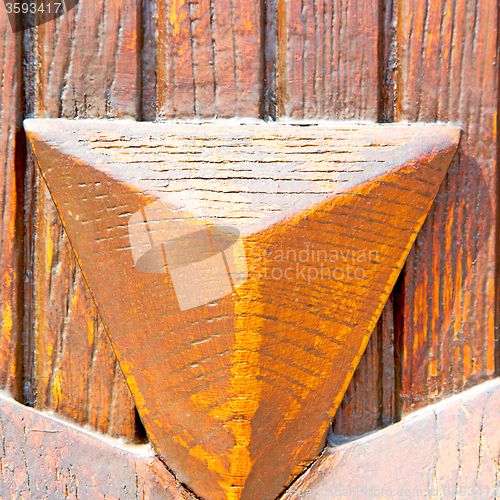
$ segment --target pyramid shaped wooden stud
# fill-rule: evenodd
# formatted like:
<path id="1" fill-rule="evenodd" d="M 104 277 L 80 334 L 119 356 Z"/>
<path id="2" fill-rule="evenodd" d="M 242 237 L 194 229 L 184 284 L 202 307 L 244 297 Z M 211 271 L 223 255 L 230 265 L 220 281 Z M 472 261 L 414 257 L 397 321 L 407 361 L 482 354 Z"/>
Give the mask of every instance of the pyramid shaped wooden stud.
<path id="1" fill-rule="evenodd" d="M 60 214 L 152 443 L 179 480 L 205 500 L 271 500 L 322 451 L 329 423 L 340 402 L 376 322 L 455 153 L 461 132 L 452 126 L 396 125 L 359 125 L 348 123 L 295 124 L 236 123 L 231 121 L 146 123 L 109 121 L 26 120 L 25 127 L 41 171 Z"/>

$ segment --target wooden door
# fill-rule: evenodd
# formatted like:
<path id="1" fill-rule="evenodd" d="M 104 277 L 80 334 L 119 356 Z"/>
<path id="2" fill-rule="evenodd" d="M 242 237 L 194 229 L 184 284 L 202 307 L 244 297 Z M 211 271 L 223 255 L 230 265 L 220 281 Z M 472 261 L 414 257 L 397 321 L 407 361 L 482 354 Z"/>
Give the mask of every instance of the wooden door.
<path id="1" fill-rule="evenodd" d="M 59 19 L 13 34 L 3 9 L 0 14 L 2 54 L 1 135 L 2 205 L 0 383 L 18 401 L 37 410 L 50 410 L 108 436 L 123 438 L 132 443 L 147 443 L 147 436 L 63 226 L 26 145 L 22 125 L 23 118 L 127 118 L 144 122 L 175 118 L 249 117 L 262 119 L 361 120 L 372 122 L 454 122 L 464 130 L 459 149 L 331 425 L 334 437 L 357 436 L 396 423 L 409 413 L 495 377 L 498 371 L 497 185 L 499 76 L 498 61 L 498 3 L 494 0 L 292 0 L 171 2 L 156 0 L 108 2 L 83 0 Z M 5 477 L 5 495 L 13 493 L 12 480 Z M 19 497 L 30 498 L 26 486 Z"/>

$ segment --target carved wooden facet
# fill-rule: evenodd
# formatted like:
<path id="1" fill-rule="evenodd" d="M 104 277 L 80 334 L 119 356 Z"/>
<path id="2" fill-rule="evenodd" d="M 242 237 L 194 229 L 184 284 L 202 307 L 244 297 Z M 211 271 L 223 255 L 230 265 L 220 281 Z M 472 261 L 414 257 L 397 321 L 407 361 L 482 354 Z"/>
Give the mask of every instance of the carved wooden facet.
<path id="1" fill-rule="evenodd" d="M 206 500 L 272 499 L 321 452 L 330 420 L 335 413 L 376 322 L 455 153 L 461 132 L 456 127 L 415 125 L 362 125 L 349 123 L 293 124 L 239 123 L 235 121 L 142 123 L 127 121 L 26 120 L 25 127 L 41 171 L 57 207 L 153 445 L 180 481 Z"/>

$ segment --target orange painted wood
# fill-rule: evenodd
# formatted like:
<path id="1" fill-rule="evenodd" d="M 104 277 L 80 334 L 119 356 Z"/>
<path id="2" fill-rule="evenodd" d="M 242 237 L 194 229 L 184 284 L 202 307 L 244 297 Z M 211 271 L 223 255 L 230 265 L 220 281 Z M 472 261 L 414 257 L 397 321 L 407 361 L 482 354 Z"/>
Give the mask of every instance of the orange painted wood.
<path id="1" fill-rule="evenodd" d="M 282 500 L 297 500 L 307 498 L 322 500 L 384 498 L 496 498 L 500 493 L 498 481 L 498 457 L 500 453 L 500 431 L 498 425 L 500 417 L 500 381 L 496 379 L 485 383 L 407 416 L 402 422 L 362 438 L 337 447 L 327 449 L 324 455 L 282 496 Z"/>
<path id="2" fill-rule="evenodd" d="M 103 328 L 102 324 L 57 212 L 44 183 L 38 183 L 28 162 L 29 187 L 32 192 L 25 215 L 30 225 L 25 236 L 32 244 L 27 256 L 29 290 L 25 294 L 25 329 L 30 341 L 25 343 L 25 402 L 38 408 L 53 410 L 81 424 L 89 425 L 104 433 L 134 441 L 141 439 L 134 403 Z M 95 0 L 81 0 L 74 9 L 54 22 L 47 23 L 24 34 L 25 56 L 25 99 L 28 112 L 37 117 L 137 117 L 140 94 L 137 78 L 138 66 L 137 61 L 138 43 L 136 2 L 99 2 Z"/>
<path id="3" fill-rule="evenodd" d="M 197 2 L 186 0 L 175 1 L 158 0 L 158 23 L 156 35 L 157 86 L 158 118 L 203 116 L 207 117 L 258 116 L 261 87 L 260 75 L 261 53 L 260 3 L 237 0 L 201 0 Z"/>
<path id="4" fill-rule="evenodd" d="M 393 338 L 394 334 L 393 309 L 393 303 L 390 296 L 385 306 L 364 352 L 332 422 L 332 430 L 335 437 L 340 439 L 347 436 L 358 436 L 394 423 L 396 418 L 395 399 L 395 354 Z"/>
<path id="5" fill-rule="evenodd" d="M 0 69 L 2 77 L 0 93 L 0 263 L 1 276 L 0 281 L 0 387 L 8 390 L 18 398 L 22 398 L 22 352 L 21 348 L 22 314 L 20 307 L 23 286 L 22 265 L 22 243 L 19 224 L 18 212 L 22 206 L 22 171 L 21 167 L 22 155 L 21 149 L 23 142 L 21 104 L 20 94 L 21 90 L 21 37 L 12 33 L 6 11 L 2 7 L 0 15 Z"/>
<path id="6" fill-rule="evenodd" d="M 462 125 L 464 133 L 458 158 L 452 165 L 407 263 L 401 303 L 403 349 L 401 406 L 404 411 L 422 407 L 448 394 L 452 394 L 493 376 L 495 372 L 495 260 L 495 228 L 497 216 L 497 159 L 498 155 L 497 104 L 499 99 L 497 46 L 498 2 L 493 0 L 429 2 L 425 0 L 406 0 L 399 3 L 398 46 L 401 67 L 398 83 L 398 119 L 414 121 L 452 121 Z"/>
<path id="7" fill-rule="evenodd" d="M 386 127 L 334 124 L 319 126 L 267 125 L 235 125 L 228 122 L 147 124 L 126 122 L 27 120 L 25 126 L 40 167 L 63 220 L 151 440 L 179 479 L 204 498 L 274 498 L 284 485 L 321 451 L 330 420 L 340 401 L 457 146 L 460 129 L 449 127 Z M 246 254 L 248 278 L 235 292 L 200 307 L 185 308 L 174 290 L 173 268 L 163 275 L 140 271 L 133 258 L 127 224 L 157 198 L 211 224 L 231 225 L 239 230 L 245 254 L 235 254 L 237 270 Z M 331 278 L 312 278 L 319 265 L 309 253 L 315 248 L 335 257 L 335 252 L 357 252 L 353 262 L 337 261 Z M 293 260 L 298 274 L 288 279 L 290 262 L 278 256 Z M 354 260 L 363 278 L 352 278 Z M 299 256 L 307 251 L 306 263 Z"/>
<path id="8" fill-rule="evenodd" d="M 2 446 L 0 477 L 0 497 L 5 498 L 15 498 L 19 500 L 27 500 L 44 497 L 54 499 L 89 498 L 105 498 L 109 500 L 122 500 L 126 498 L 140 498 L 146 500 L 191 500 L 195 498 L 179 484 L 153 452 L 149 445 L 125 445 L 120 441 L 105 437 L 73 425 L 57 417 L 25 407 L 4 395 L 0 395 L 0 435 Z"/>
<path id="9" fill-rule="evenodd" d="M 278 0 L 278 42 L 277 89 L 278 115 L 305 118 L 311 117 L 341 119 L 361 118 L 375 119 L 377 115 L 378 81 L 378 43 L 379 25 L 378 7 L 380 2 L 373 0 L 356 1 L 348 0 Z"/>
<path id="10" fill-rule="evenodd" d="M 104 330 L 103 326 L 52 199 L 43 180 L 38 178 L 36 184 L 37 199 L 35 220 L 36 224 L 35 250 L 33 258 L 33 279 L 35 286 L 32 300 L 36 307 L 32 335 L 34 346 L 34 363 L 36 372 L 33 379 L 36 408 L 52 410 L 83 425 L 89 425 L 102 433 L 137 441 L 135 406 Z"/>
<path id="11" fill-rule="evenodd" d="M 276 95 L 278 116 L 284 116 L 347 119 L 356 118 L 385 121 L 392 121 L 393 93 L 392 83 L 393 71 L 390 60 L 393 52 L 393 6 L 389 0 L 382 2 L 367 1 L 359 2 L 327 0 L 316 1 L 278 0 L 276 12 L 277 34 L 277 58 Z M 356 377 L 349 388 L 333 423 L 334 431 L 341 435 L 350 435 L 376 429 L 397 419 L 393 396 L 379 389 L 380 381 L 393 388 L 395 384 L 394 362 L 388 352 L 393 353 L 392 331 L 390 327 L 385 331 L 380 331 L 380 338 L 384 338 L 383 357 L 377 356 L 380 348 L 376 338 L 370 339 L 367 349 L 366 358 L 361 359 Z M 393 322 L 393 296 L 389 297 L 387 310 L 383 315 L 388 319 L 379 325 L 378 329 Z M 268 16 L 266 26 L 273 22 Z M 270 36 L 268 45 L 274 42 Z"/>

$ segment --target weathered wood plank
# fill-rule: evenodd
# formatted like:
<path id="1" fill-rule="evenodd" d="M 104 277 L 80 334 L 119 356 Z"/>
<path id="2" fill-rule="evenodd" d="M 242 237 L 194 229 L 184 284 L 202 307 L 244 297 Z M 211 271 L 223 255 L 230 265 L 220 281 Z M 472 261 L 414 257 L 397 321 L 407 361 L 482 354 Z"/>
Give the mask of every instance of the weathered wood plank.
<path id="1" fill-rule="evenodd" d="M 57 212 L 44 182 L 38 177 L 37 186 L 35 249 L 33 257 L 34 291 L 33 302 L 36 306 L 32 336 L 34 345 L 36 373 L 33 378 L 36 385 L 36 408 L 41 409 L 51 409 L 62 415 L 69 417 L 80 424 L 87 424 L 102 432 L 117 437 L 121 436 L 132 440 L 136 440 L 135 406 L 108 340 L 96 308 Z"/>
<path id="2" fill-rule="evenodd" d="M 497 378 L 406 417 L 402 422 L 368 436 L 336 448 L 331 448 L 282 496 L 282 500 L 295 500 L 307 498 L 318 500 L 327 500 L 363 498 L 473 498 L 490 499 L 497 498 L 500 493 L 500 486 L 498 482 L 498 457 L 500 453 L 500 434 L 498 423 L 500 416 L 500 382 Z"/>
<path id="3" fill-rule="evenodd" d="M 0 460 L 0 497 L 27 500 L 44 497 L 54 499 L 87 498 L 105 498 L 111 500 L 120 500 L 128 498 L 179 500 L 194 500 L 192 496 L 179 484 L 153 452 L 149 445 L 132 445 L 124 446 L 122 442 L 101 436 L 70 424 L 61 419 L 38 412 L 17 403 L 4 395 L 0 395 L 0 438 L 2 445 Z"/>
<path id="4" fill-rule="evenodd" d="M 305 118 L 315 117 L 340 119 L 361 118 L 375 119 L 377 115 L 378 83 L 378 64 L 379 2 L 375 0 L 359 2 L 348 0 L 293 0 L 279 3 L 279 16 L 287 25 L 279 28 L 278 49 L 279 58 L 277 82 L 278 104 L 278 115 Z"/>
<path id="5" fill-rule="evenodd" d="M 138 103 L 137 78 L 137 12 L 135 0 L 116 1 L 80 0 L 76 7 L 62 17 L 38 27 L 31 47 L 36 76 L 34 102 L 34 115 L 40 117 L 58 117 L 75 118 L 98 117 L 136 117 Z"/>
<path id="6" fill-rule="evenodd" d="M 463 127 L 462 149 L 449 171 L 435 204 L 410 256 L 406 268 L 402 314 L 404 318 L 403 405 L 405 411 L 421 407 L 437 399 L 493 376 L 495 369 L 494 355 L 495 345 L 494 311 L 495 307 L 495 222 L 497 215 L 497 124 L 498 82 L 497 39 L 498 4 L 493 0 L 435 2 L 426 0 L 406 0 L 399 3 L 398 46 L 401 68 L 398 85 L 398 119 L 414 121 L 454 121 Z"/>
<path id="7" fill-rule="evenodd" d="M 34 190 L 29 211 L 33 226 L 27 229 L 27 238 L 35 242 L 27 264 L 35 276 L 25 297 L 27 313 L 32 316 L 26 326 L 32 344 L 26 346 L 26 356 L 32 355 L 25 365 L 35 367 L 27 382 L 26 401 L 41 409 L 52 409 L 82 424 L 88 424 L 105 433 L 134 440 L 138 438 L 134 404 L 103 329 L 101 322 L 52 201 L 43 182 L 37 183 L 34 176 L 29 187 Z M 152 115 L 151 89 L 140 91 L 151 86 L 148 55 L 154 54 L 149 23 L 137 32 L 139 11 L 135 1 L 118 2 L 114 1 L 81 0 L 76 7 L 56 21 L 47 23 L 26 33 L 24 50 L 26 59 L 25 92 L 28 113 L 35 116 L 79 118 L 88 117 L 140 117 L 138 111 L 139 103 L 147 103 L 146 115 Z"/>
<path id="8" fill-rule="evenodd" d="M 140 101 L 138 105 L 138 112 L 137 119 L 141 120 L 152 121 L 156 120 L 157 110 L 157 96 L 156 53 L 156 28 L 157 6 L 156 0 L 142 0 L 138 5 L 140 10 L 141 30 L 138 34 L 138 45 L 140 48 Z"/>
<path id="9" fill-rule="evenodd" d="M 277 66 L 276 87 L 277 115 L 284 116 L 348 119 L 352 118 L 375 119 L 385 122 L 393 121 L 394 35 L 394 4 L 389 0 L 383 3 L 377 1 L 361 2 L 326 0 L 311 0 L 307 2 L 277 0 Z M 341 435 L 351 435 L 361 429 L 372 430 L 380 426 L 377 410 L 374 414 L 369 408 L 387 407 L 387 403 L 379 399 L 381 395 L 377 382 L 393 365 L 384 368 L 382 359 L 375 365 L 372 360 L 362 359 L 358 374 L 347 392 L 334 423 L 335 432 Z M 367 354 L 379 350 L 370 338 Z M 360 402 L 369 398 L 371 405 L 365 405 Z M 368 395 L 368 386 L 376 391 Z M 350 412 L 354 405 L 357 409 L 356 413 Z M 393 415 L 386 423 L 393 420 Z M 363 394 L 357 392 L 359 387 Z M 392 305 L 392 295 L 389 300 Z"/>
<path id="10" fill-rule="evenodd" d="M 386 305 L 374 330 L 349 386 L 332 422 L 332 428 L 333 436 L 338 439 L 348 436 L 358 436 L 386 426 L 395 422 L 396 418 L 395 397 L 394 332 L 394 318 L 393 301 L 391 296 Z"/>
<path id="11" fill-rule="evenodd" d="M 5 9 L 1 7 L 0 12 L 0 64 L 1 78 L 0 101 L 0 270 L 1 274 L 0 285 L 0 387 L 8 390 L 18 398 L 22 398 L 22 354 L 21 335 L 22 327 L 21 294 L 23 289 L 22 262 L 23 249 L 19 229 L 19 209 L 22 213 L 23 191 L 22 146 L 24 142 L 22 130 L 21 89 L 21 37 L 12 33 Z"/>
<path id="12" fill-rule="evenodd" d="M 41 169 L 62 216 L 147 429 L 156 448 L 176 474 L 200 495 L 220 499 L 273 498 L 290 478 L 316 457 L 323 446 L 331 415 L 335 412 L 453 155 L 459 139 L 459 129 L 451 127 L 359 126 L 332 123 L 307 127 L 262 124 L 233 126 L 231 122 L 141 124 L 94 121 L 32 120 L 24 122 Z M 190 279 L 201 280 L 187 264 L 205 262 L 192 251 L 207 252 L 213 260 L 218 225 L 232 225 L 241 237 L 219 276 L 216 265 L 210 265 L 211 282 L 193 291 Z M 157 227 L 173 230 L 184 215 L 193 225 L 198 219 L 211 228 L 211 245 L 175 248 L 166 241 L 156 249 L 141 242 L 142 227 L 155 242 Z M 229 267 L 234 284 L 221 294 L 206 295 L 219 290 Z M 318 264 L 318 252 L 334 260 L 334 270 Z M 333 257 L 349 250 L 353 252 L 347 262 Z M 164 203 L 160 212 L 153 211 L 151 203 L 159 199 Z M 294 263 L 302 268 L 289 278 Z"/>
<path id="13" fill-rule="evenodd" d="M 183 0 L 178 1 L 158 0 L 157 57 L 157 68 L 158 116 L 162 118 L 202 116 L 207 117 L 259 116 L 261 77 L 260 3 L 235 0 L 201 0 L 197 1 Z"/>

